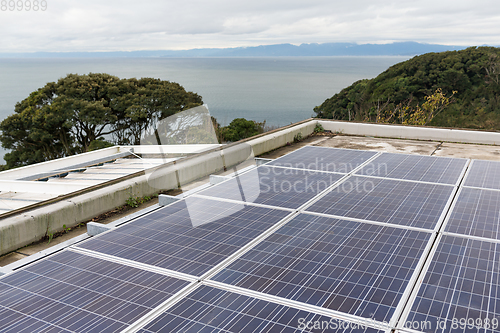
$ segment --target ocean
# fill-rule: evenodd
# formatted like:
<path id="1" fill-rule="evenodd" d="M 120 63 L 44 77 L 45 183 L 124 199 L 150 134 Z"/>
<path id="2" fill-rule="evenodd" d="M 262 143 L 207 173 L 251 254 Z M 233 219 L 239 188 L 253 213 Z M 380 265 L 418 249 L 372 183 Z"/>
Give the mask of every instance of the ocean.
<path id="1" fill-rule="evenodd" d="M 195 92 L 202 96 L 211 113 L 221 125 L 227 125 L 235 118 L 244 118 L 259 121 L 265 121 L 268 126 L 283 126 L 314 116 L 313 108 L 357 80 L 375 77 L 392 65 L 410 58 L 401 56 L 345 57 L 304 57 L 210 58 L 42 58 L 0 59 L 0 120 L 13 113 L 15 104 L 25 98 L 33 91 L 70 73 L 84 74 L 103 72 L 123 78 L 153 77 L 180 83 L 186 90 Z M 0 148 L 0 159 L 5 154 L 5 150 Z"/>

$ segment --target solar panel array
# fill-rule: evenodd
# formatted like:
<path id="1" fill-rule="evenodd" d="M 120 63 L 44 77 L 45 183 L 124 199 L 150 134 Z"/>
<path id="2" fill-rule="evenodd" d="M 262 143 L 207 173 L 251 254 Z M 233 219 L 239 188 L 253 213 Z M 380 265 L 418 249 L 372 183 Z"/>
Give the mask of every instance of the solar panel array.
<path id="1" fill-rule="evenodd" d="M 429 257 L 422 275 L 410 299 L 410 304 L 405 311 L 406 321 L 402 326 L 419 326 L 420 331 L 428 332 L 443 331 L 472 332 L 500 332 L 500 326 L 500 214 L 500 184 L 498 172 L 500 168 L 500 162 L 473 160 L 470 165 L 437 239 L 435 246 Z"/>
<path id="2" fill-rule="evenodd" d="M 469 160 L 315 147 L 305 147 L 106 232 L 0 279 L 0 332 L 257 332 L 400 332 L 462 329 L 460 320 L 486 332 L 500 332 L 500 254 L 499 250 L 500 187 L 495 185 L 496 169 L 500 164 Z"/>

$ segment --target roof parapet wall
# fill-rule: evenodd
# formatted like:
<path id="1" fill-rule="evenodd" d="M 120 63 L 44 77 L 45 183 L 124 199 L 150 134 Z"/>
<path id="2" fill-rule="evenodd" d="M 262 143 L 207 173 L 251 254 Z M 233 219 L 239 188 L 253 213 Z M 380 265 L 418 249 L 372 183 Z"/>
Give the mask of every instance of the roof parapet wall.
<path id="1" fill-rule="evenodd" d="M 492 145 L 500 145 L 500 133 L 476 130 L 457 129 L 449 128 L 441 128 L 397 125 L 365 123 L 359 123 L 329 120 L 318 120 L 324 129 L 348 135 L 367 136 L 421 140 L 439 141 L 461 143 L 485 144 Z"/>

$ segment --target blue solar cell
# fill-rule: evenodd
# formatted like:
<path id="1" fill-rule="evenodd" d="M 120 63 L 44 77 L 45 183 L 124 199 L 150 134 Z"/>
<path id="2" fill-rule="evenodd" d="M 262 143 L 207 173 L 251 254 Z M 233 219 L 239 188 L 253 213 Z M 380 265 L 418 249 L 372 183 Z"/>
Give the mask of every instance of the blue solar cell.
<path id="1" fill-rule="evenodd" d="M 405 322 L 428 322 L 426 332 L 437 332 L 439 327 L 447 327 L 442 331 L 481 332 L 487 331 L 500 332 L 500 251 L 499 244 L 491 242 L 444 235 L 440 241 L 422 283 L 419 287 L 418 294 L 411 307 L 411 311 Z"/>
<path id="2" fill-rule="evenodd" d="M 377 154 L 376 152 L 331 148 L 308 146 L 306 146 L 298 150 L 292 152 L 269 163 L 266 165 L 312 170 L 344 173 L 348 173 L 356 168 Z"/>
<path id="3" fill-rule="evenodd" d="M 365 166 L 355 174 L 382 177 L 439 183 L 455 185 L 459 179 L 464 170 L 467 160 L 463 159 L 450 158 L 430 156 L 412 155 L 383 153 Z"/>
<path id="4" fill-rule="evenodd" d="M 471 165 L 467 176 L 464 182 L 464 186 L 468 186 L 484 188 L 496 189 L 500 189 L 500 162 L 494 161 L 474 160 Z"/>
<path id="5" fill-rule="evenodd" d="M 430 229 L 435 228 L 455 188 L 447 185 L 431 184 L 366 177 L 353 176 L 343 182 L 329 193 L 306 210 L 308 211 L 361 219 L 395 224 Z"/>
<path id="6" fill-rule="evenodd" d="M 428 233 L 302 214 L 289 222 L 219 273 L 213 279 L 217 281 L 323 307 L 366 318 L 389 322 L 430 238 Z"/>
<path id="7" fill-rule="evenodd" d="M 174 204 L 101 235 L 78 245 L 79 247 L 180 272 L 200 276 L 235 252 L 287 216 L 290 212 L 281 210 L 250 206 L 208 199 L 192 197 Z"/>
<path id="8" fill-rule="evenodd" d="M 26 268 L 0 279 L 0 332 L 47 332 L 51 331 L 66 332 L 119 332 L 163 302 L 187 285 L 188 282 L 68 251 L 50 257 Z"/>
<path id="9" fill-rule="evenodd" d="M 381 331 L 354 323 L 327 317 L 262 300 L 207 286 L 202 286 L 147 325 L 140 333 L 173 332 L 233 332 L 237 333 L 244 332 L 312 332 L 381 333 Z M 313 329 L 315 324 L 318 329 Z"/>
<path id="10" fill-rule="evenodd" d="M 445 228 L 445 231 L 467 235 L 497 239 L 500 239 L 500 191 L 469 188 L 464 187 L 460 192 Z"/>
<path id="11" fill-rule="evenodd" d="M 203 195 L 241 201 L 295 209 L 298 208 L 331 185 L 337 182 L 343 175 L 339 174 L 314 171 L 283 168 L 278 168 L 263 166 L 206 190 L 199 193 Z"/>

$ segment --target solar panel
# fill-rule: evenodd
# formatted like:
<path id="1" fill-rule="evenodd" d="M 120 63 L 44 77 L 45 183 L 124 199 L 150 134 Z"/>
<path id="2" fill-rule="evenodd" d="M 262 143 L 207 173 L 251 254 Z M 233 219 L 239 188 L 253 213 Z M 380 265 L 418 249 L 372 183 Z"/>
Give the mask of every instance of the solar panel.
<path id="1" fill-rule="evenodd" d="M 192 197 L 166 207 L 78 245 L 78 247 L 183 273 L 200 276 L 257 237 L 289 214 L 287 211 Z"/>
<path id="2" fill-rule="evenodd" d="M 464 183 L 464 186 L 468 186 L 484 188 L 496 189 L 500 189 L 500 162 L 496 161 L 492 161 L 474 160 L 471 165 L 467 176 Z"/>
<path id="3" fill-rule="evenodd" d="M 382 331 L 355 323 L 339 320 L 286 306 L 223 290 L 208 286 L 202 286 L 155 319 L 139 332 L 144 333 L 169 332 L 281 332 L 344 332 L 348 333 L 352 332 L 381 333 Z"/>
<path id="4" fill-rule="evenodd" d="M 489 238 L 500 239 L 500 191 L 469 188 L 464 187 L 461 190 L 452 210 L 451 214 L 445 226 L 445 231 L 455 233 Z"/>
<path id="5" fill-rule="evenodd" d="M 355 174 L 382 177 L 439 183 L 455 185 L 464 171 L 467 161 L 466 159 L 461 159 L 429 156 L 383 153 L 365 166 Z"/>
<path id="6" fill-rule="evenodd" d="M 381 322 L 389 322 L 404 292 L 431 237 L 430 233 L 302 214 L 289 222 L 213 277 L 213 280 L 289 299 L 306 303 Z"/>
<path id="7" fill-rule="evenodd" d="M 343 173 L 348 173 L 350 172 L 377 154 L 376 152 L 320 147 L 306 146 L 298 150 L 292 152 L 269 163 L 266 165 L 275 166 L 294 168 Z"/>
<path id="8" fill-rule="evenodd" d="M 500 332 L 499 326 L 500 310 L 500 277 L 499 273 L 500 261 L 499 244 L 492 242 L 476 240 L 448 235 L 443 235 L 438 245 L 422 284 L 418 288 L 418 293 L 411 307 L 411 311 L 404 324 L 413 322 L 428 323 L 422 331 L 435 332 L 440 328 L 446 327 L 446 331 L 487 332 Z"/>
<path id="9" fill-rule="evenodd" d="M 0 279 L 0 331 L 4 333 L 11 332 L 119 332 L 190 283 L 170 277 L 68 251 L 50 257 Z"/>
<path id="10" fill-rule="evenodd" d="M 203 195 L 241 201 L 294 209 L 298 208 L 344 176 L 341 174 L 327 173 L 315 171 L 281 168 L 277 168 L 265 166 L 260 167 L 237 177 L 210 188 L 199 193 Z"/>
<path id="11" fill-rule="evenodd" d="M 307 211 L 327 214 L 395 224 L 430 229 L 434 229 L 439 221 L 454 189 L 452 186 L 375 178 L 354 176 L 347 179 L 325 196 L 309 207 Z"/>

